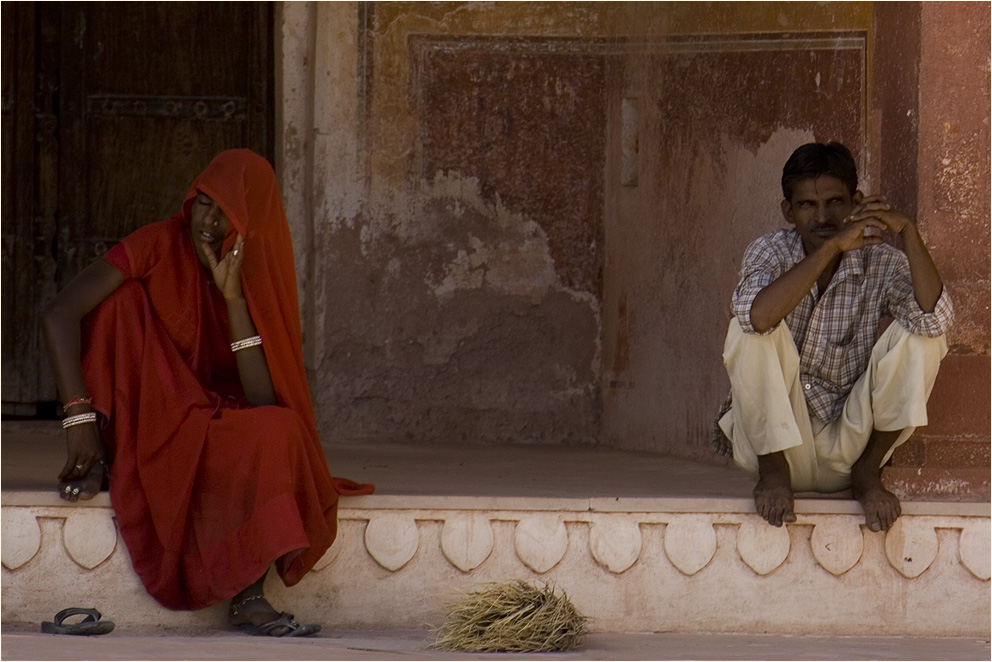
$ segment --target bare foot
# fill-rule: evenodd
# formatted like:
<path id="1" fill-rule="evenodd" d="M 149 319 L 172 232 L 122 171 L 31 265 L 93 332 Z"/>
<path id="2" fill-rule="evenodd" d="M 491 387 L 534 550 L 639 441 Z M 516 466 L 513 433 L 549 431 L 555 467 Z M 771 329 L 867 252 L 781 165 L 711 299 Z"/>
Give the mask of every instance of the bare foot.
<path id="1" fill-rule="evenodd" d="M 783 454 L 780 452 L 758 457 L 759 465 L 759 479 L 754 491 L 754 496 L 757 512 L 770 524 L 777 527 L 781 527 L 783 523 L 791 523 L 796 521 L 793 504 L 794 500 L 788 464 Z"/>
<path id="2" fill-rule="evenodd" d="M 852 492 L 855 499 L 861 503 L 865 514 L 866 525 L 872 532 L 887 531 L 901 514 L 901 506 L 898 497 L 883 487 L 878 472 L 855 470 L 852 474 Z"/>
<path id="3" fill-rule="evenodd" d="M 78 480 L 61 482 L 59 484 L 58 493 L 61 499 L 72 502 L 91 499 L 101 491 L 104 475 L 104 464 L 97 462 L 84 478 Z"/>
<path id="4" fill-rule="evenodd" d="M 899 435 L 900 431 L 885 431 L 873 430 L 861 457 L 854 464 L 851 471 L 852 491 L 854 498 L 861 503 L 865 514 L 866 525 L 872 532 L 887 531 L 901 514 L 901 506 L 898 498 L 884 487 L 881 481 L 881 465 L 885 452 L 892 447 Z"/>

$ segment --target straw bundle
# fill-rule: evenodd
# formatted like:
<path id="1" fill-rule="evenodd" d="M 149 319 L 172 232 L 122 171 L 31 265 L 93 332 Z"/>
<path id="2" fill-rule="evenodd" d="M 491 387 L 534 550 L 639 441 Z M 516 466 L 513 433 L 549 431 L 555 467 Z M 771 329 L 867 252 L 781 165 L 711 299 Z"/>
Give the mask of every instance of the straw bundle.
<path id="1" fill-rule="evenodd" d="M 521 580 L 504 582 L 492 582 L 463 592 L 464 599 L 447 606 L 446 622 L 435 631 L 437 638 L 432 647 L 444 650 L 474 652 L 538 652 L 570 650 L 576 648 L 586 632 L 586 618 L 577 611 L 563 591 L 558 595 L 552 583 L 537 587 Z"/>

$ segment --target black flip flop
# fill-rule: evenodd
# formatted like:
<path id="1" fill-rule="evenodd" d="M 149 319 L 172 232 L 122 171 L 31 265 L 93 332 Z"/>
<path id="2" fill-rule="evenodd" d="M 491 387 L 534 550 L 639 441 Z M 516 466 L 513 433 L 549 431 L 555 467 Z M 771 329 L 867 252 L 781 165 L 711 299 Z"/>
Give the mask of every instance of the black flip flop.
<path id="1" fill-rule="evenodd" d="M 246 633 L 255 636 L 278 636 L 295 637 L 308 636 L 319 632 L 322 627 L 318 624 L 310 624 L 300 625 L 290 613 L 282 612 L 278 618 L 256 626 L 250 623 L 243 623 L 240 627 Z M 288 631 L 280 635 L 274 635 L 272 631 L 286 627 Z"/>
<path id="2" fill-rule="evenodd" d="M 81 635 L 102 635 L 113 631 L 115 624 L 111 621 L 100 620 L 102 615 L 97 609 L 77 608 L 67 608 L 57 613 L 54 618 L 54 622 L 42 622 L 40 632 L 50 634 Z M 77 615 L 85 615 L 84 619 L 78 623 L 64 624 L 65 619 Z"/>

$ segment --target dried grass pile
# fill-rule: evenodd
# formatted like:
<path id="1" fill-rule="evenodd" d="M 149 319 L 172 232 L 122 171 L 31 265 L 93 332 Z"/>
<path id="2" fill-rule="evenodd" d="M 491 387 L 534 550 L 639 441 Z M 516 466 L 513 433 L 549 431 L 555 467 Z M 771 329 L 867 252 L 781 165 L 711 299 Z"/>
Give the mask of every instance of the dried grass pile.
<path id="1" fill-rule="evenodd" d="M 465 598 L 447 606 L 445 623 L 434 631 L 437 637 L 433 647 L 444 650 L 471 652 L 538 652 L 571 650 L 579 646 L 583 635 L 587 633 L 586 618 L 580 614 L 568 599 L 564 591 L 556 592 L 553 583 L 536 586 L 521 580 L 489 583 L 463 592 Z"/>

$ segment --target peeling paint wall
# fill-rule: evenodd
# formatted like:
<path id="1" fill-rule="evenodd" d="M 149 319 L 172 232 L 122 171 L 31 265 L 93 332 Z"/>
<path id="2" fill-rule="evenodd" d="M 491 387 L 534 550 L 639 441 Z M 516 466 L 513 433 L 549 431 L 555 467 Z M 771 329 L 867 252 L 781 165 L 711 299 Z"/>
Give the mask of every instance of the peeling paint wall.
<path id="1" fill-rule="evenodd" d="M 285 3 L 279 8 L 280 172 L 297 248 L 307 361 L 320 428 L 327 442 L 402 442 L 597 443 L 709 459 L 708 429 L 728 386 L 720 355 L 741 254 L 750 239 L 781 226 L 779 180 L 782 165 L 795 146 L 810 140 L 840 139 L 851 147 L 861 167 L 863 191 L 884 191 L 916 212 L 915 142 L 920 132 L 920 171 L 931 147 L 916 121 L 914 51 L 929 57 L 927 27 L 935 9 L 888 13 L 892 25 L 924 25 L 922 46 L 890 41 L 879 60 L 885 81 L 874 80 L 876 6 L 871 3 L 363 3 Z M 984 229 L 960 239 L 933 232 L 923 206 L 928 190 L 921 181 L 919 213 L 940 261 L 951 261 L 962 240 L 983 264 L 985 276 L 957 275 L 969 311 L 959 343 L 987 356 L 988 236 L 986 191 Z M 964 176 L 953 163 L 931 177 L 937 202 Z M 975 193 L 968 201 L 979 219 L 983 209 Z M 907 120 L 892 120 L 908 106 Z"/>
<path id="2" fill-rule="evenodd" d="M 308 172 L 282 172 L 284 196 L 307 198 L 293 235 L 305 237 L 301 284 L 308 367 L 320 428 L 327 442 L 494 442 L 597 443 L 599 430 L 599 286 L 601 263 L 602 185 L 575 194 L 601 171 L 603 139 L 588 145 L 576 140 L 572 154 L 561 150 L 568 137 L 583 138 L 597 110 L 574 96 L 579 87 L 602 96 L 602 81 L 578 63 L 566 76 L 542 55 L 547 71 L 519 71 L 515 55 L 482 46 L 474 60 L 452 57 L 447 39 L 467 32 L 488 35 L 509 16 L 507 8 L 435 3 L 307 3 L 282 6 L 283 45 L 297 56 L 284 61 L 284 85 L 313 83 L 312 113 L 296 111 L 292 125 L 287 122 L 286 161 L 301 158 L 313 164 Z M 532 112 L 536 109 L 561 132 L 550 140 Z M 542 97 L 517 94 L 516 86 L 529 78 L 532 91 L 547 85 Z M 548 11 L 532 7 L 520 12 L 547 22 Z M 300 26 L 316 25 L 312 52 Z M 485 124 L 457 126 L 461 120 Z"/>

